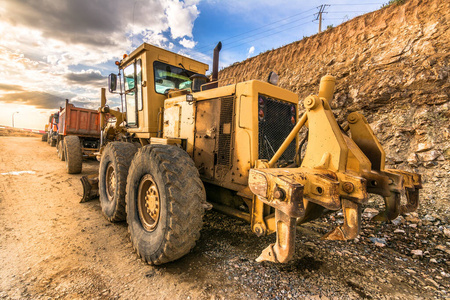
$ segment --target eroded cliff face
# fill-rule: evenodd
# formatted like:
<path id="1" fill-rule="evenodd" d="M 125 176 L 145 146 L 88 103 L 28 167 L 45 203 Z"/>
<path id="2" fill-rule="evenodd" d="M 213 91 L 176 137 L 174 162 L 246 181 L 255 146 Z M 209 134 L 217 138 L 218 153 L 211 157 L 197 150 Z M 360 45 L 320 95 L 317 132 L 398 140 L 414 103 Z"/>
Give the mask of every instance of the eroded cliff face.
<path id="1" fill-rule="evenodd" d="M 358 111 L 364 114 L 386 151 L 388 165 L 405 169 L 413 169 L 424 174 L 424 180 L 429 189 L 423 192 L 429 202 L 441 202 L 450 203 L 450 119 L 450 0 L 408 0 L 402 5 L 392 5 L 351 20 L 337 27 L 235 64 L 221 71 L 219 78 L 236 77 L 238 81 L 254 79 L 266 80 L 269 72 L 273 70 L 280 75 L 279 86 L 298 93 L 300 101 L 310 94 L 317 93 L 320 79 L 324 74 L 333 74 L 337 80 L 336 91 L 332 106 L 339 122 L 345 124 L 348 113 Z"/>

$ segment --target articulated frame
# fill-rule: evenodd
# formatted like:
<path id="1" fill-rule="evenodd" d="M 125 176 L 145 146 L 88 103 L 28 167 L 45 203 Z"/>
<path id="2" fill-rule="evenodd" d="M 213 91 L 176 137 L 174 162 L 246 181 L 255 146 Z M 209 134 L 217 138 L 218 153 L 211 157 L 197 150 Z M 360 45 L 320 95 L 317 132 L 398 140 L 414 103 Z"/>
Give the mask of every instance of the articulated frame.
<path id="1" fill-rule="evenodd" d="M 273 232 L 277 234 L 276 242 L 265 249 L 257 260 L 261 261 L 286 262 L 292 259 L 295 248 L 296 225 L 312 220 L 322 215 L 323 209 L 336 210 L 342 208 L 344 216 L 344 223 L 325 235 L 323 239 L 334 240 L 346 240 L 355 238 L 359 233 L 361 225 L 361 208 L 368 198 L 368 193 L 380 194 L 385 200 L 385 211 L 380 212 L 373 220 L 384 221 L 395 219 L 400 213 L 414 211 L 418 205 L 418 190 L 422 188 L 420 175 L 404 171 L 384 169 L 385 153 L 366 120 L 361 114 L 354 112 L 347 117 L 349 125 L 345 129 L 350 131 L 351 138 L 339 127 L 329 106 L 334 90 L 334 78 L 328 75 L 322 78 L 318 96 L 309 96 L 303 101 L 306 111 L 284 143 L 270 161 L 257 161 L 255 168 L 250 171 L 249 186 L 254 195 L 251 218 L 252 230 L 259 236 Z M 273 168 L 277 160 L 305 124 L 309 127 L 308 144 L 301 166 L 297 168 Z M 405 205 L 400 205 L 401 195 L 406 195 L 407 201 Z M 270 207 L 275 208 L 275 213 L 270 215 Z"/>

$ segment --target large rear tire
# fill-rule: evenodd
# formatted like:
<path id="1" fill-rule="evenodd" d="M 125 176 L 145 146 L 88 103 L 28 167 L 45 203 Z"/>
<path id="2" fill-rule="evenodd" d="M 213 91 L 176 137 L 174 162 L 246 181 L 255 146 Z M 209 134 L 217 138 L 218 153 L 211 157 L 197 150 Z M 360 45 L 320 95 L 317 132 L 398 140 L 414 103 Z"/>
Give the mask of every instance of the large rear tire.
<path id="1" fill-rule="evenodd" d="M 58 144 L 57 147 L 57 153 L 58 157 L 61 161 L 65 161 L 65 156 L 64 145 L 64 141 L 65 140 L 61 139 Z"/>
<path id="2" fill-rule="evenodd" d="M 80 140 L 78 136 L 66 136 L 64 140 L 65 145 L 64 150 L 66 165 L 66 169 L 69 174 L 76 174 L 81 173 L 82 169 L 82 153 Z"/>
<path id="3" fill-rule="evenodd" d="M 200 236 L 200 232 L 206 199 L 206 194 L 198 172 L 192 160 L 186 152 L 176 146 L 166 145 L 149 145 L 140 149 L 133 159 L 128 175 L 127 186 L 127 222 L 131 240 L 134 248 L 143 261 L 153 265 L 160 265 L 180 258 L 188 253 L 195 245 Z"/>
<path id="4" fill-rule="evenodd" d="M 137 149 L 134 144 L 125 142 L 112 142 L 107 145 L 102 153 L 99 171 L 99 184 L 100 202 L 103 214 L 108 221 L 112 222 L 116 222 L 125 220 L 126 216 L 125 201 L 126 185 L 129 168 L 134 155 L 136 153 Z"/>

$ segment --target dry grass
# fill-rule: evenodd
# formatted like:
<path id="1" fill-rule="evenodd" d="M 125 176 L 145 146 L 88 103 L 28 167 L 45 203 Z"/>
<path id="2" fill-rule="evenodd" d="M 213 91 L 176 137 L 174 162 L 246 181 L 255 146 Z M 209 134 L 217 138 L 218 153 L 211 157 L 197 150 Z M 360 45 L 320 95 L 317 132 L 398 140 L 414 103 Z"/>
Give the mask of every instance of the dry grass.
<path id="1" fill-rule="evenodd" d="M 40 137 L 43 135 L 42 134 L 22 129 L 7 127 L 0 126 L 0 136 L 9 136 L 28 137 Z"/>

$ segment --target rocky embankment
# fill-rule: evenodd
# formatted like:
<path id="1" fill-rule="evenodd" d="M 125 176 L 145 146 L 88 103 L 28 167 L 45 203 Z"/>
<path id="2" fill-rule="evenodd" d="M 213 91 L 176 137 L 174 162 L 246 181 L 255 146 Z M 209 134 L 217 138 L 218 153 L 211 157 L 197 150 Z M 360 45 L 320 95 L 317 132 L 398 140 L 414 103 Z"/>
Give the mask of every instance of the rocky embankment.
<path id="1" fill-rule="evenodd" d="M 268 73 L 273 70 L 280 75 L 279 86 L 299 93 L 299 101 L 312 93 L 317 93 L 320 78 L 326 74 L 333 74 L 337 80 L 336 92 L 332 105 L 339 122 L 345 125 L 347 116 L 350 112 L 358 111 L 364 114 L 386 151 L 388 166 L 422 173 L 425 186 L 422 199 L 443 214 L 449 215 L 450 193 L 450 63 L 450 2 L 439 0 L 408 0 L 402 5 L 391 5 L 374 12 L 353 19 L 337 27 L 271 51 L 266 52 L 226 68 L 220 72 L 219 78 L 235 77 L 238 81 L 254 79 L 266 80 Z"/>
<path id="2" fill-rule="evenodd" d="M 392 5 L 351 20 L 337 27 L 235 64 L 222 70 L 218 78 L 235 77 L 238 81 L 254 79 L 265 80 L 270 71 L 276 71 L 280 77 L 279 85 L 299 94 L 300 101 L 312 93 L 317 93 L 320 79 L 324 74 L 333 74 L 337 80 L 336 91 L 332 106 L 339 123 L 345 126 L 347 114 L 354 111 L 363 113 L 386 151 L 387 167 L 408 170 L 421 173 L 424 185 L 421 195 L 419 208 L 417 212 L 399 217 L 390 224 L 380 225 L 365 223 L 360 237 L 355 243 L 364 247 L 355 252 L 362 259 L 370 262 L 371 258 L 362 253 L 367 246 L 388 250 L 396 255 L 386 255 L 383 259 L 390 260 L 393 268 L 402 268 L 411 275 L 411 284 L 419 283 L 428 289 L 441 290 L 441 296 L 448 297 L 448 283 L 450 279 L 450 94 L 450 1 L 434 0 L 407 0 L 403 5 Z M 373 197 L 365 207 L 364 216 L 373 215 L 383 208 L 382 200 Z M 340 213 L 336 213 L 313 224 L 327 226 L 331 222 L 342 222 Z M 420 271 L 414 267 L 402 265 L 405 261 L 416 262 L 429 272 Z M 348 250 L 333 249 L 345 257 Z M 321 243 L 316 243 L 315 247 L 322 247 Z M 385 269 L 380 272 L 389 272 Z"/>

